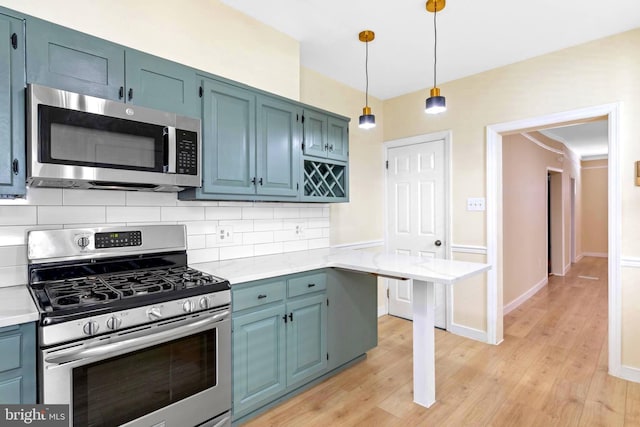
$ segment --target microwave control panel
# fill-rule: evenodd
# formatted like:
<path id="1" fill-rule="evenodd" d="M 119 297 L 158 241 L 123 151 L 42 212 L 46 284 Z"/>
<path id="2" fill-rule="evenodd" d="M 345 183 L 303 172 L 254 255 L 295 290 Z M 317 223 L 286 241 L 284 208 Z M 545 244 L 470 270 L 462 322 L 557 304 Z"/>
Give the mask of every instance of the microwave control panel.
<path id="1" fill-rule="evenodd" d="M 176 174 L 197 175 L 198 166 L 197 133 L 185 130 L 176 129 L 176 139 L 177 143 L 176 158 Z"/>

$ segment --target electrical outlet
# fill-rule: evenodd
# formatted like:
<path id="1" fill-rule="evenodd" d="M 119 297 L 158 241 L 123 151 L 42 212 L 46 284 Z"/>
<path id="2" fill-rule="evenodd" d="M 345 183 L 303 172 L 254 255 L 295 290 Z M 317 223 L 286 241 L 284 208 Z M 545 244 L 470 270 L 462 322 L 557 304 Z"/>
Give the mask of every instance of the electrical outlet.
<path id="1" fill-rule="evenodd" d="M 304 236 L 304 225 L 303 223 L 299 223 L 295 225 L 295 233 L 298 238 L 303 238 Z"/>
<path id="2" fill-rule="evenodd" d="M 222 243 L 226 243 L 234 241 L 233 240 L 233 230 L 232 226 L 219 226 L 217 229 L 217 238 L 218 242 Z"/>
<path id="3" fill-rule="evenodd" d="M 467 210 L 470 211 L 484 211 L 485 209 L 485 198 L 468 198 L 467 201 Z"/>

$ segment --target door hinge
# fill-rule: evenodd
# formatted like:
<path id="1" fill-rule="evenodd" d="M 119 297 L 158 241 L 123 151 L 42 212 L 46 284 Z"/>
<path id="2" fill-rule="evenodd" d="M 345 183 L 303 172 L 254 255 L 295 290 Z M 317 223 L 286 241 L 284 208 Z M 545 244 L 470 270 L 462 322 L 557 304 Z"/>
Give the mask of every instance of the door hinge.
<path id="1" fill-rule="evenodd" d="M 296 122 L 300 121 L 299 120 L 299 114 L 296 114 Z"/>
<path id="2" fill-rule="evenodd" d="M 11 42 L 11 46 L 12 46 L 14 50 L 17 49 L 18 45 L 18 37 L 16 33 L 13 33 L 10 38 Z"/>
<path id="3" fill-rule="evenodd" d="M 204 90 L 202 86 L 200 86 L 199 89 L 198 94 L 199 92 L 199 97 L 202 98 L 203 96 Z"/>
<path id="4" fill-rule="evenodd" d="M 385 163 L 385 166 L 388 171 L 389 168 L 389 163 L 388 159 Z"/>
<path id="5" fill-rule="evenodd" d="M 388 300 L 390 297 L 390 292 L 388 287 L 386 290 L 386 296 Z"/>
<path id="6" fill-rule="evenodd" d="M 327 298 L 326 303 L 326 305 L 329 306 L 329 301 Z"/>
<path id="7" fill-rule="evenodd" d="M 329 359 L 329 355 L 327 352 L 326 357 L 327 362 Z"/>
<path id="8" fill-rule="evenodd" d="M 304 141 L 301 145 L 301 149 L 304 150 L 305 149 L 305 145 Z"/>
<path id="9" fill-rule="evenodd" d="M 303 114 L 301 117 L 301 121 L 304 125 L 305 117 Z"/>
<path id="10" fill-rule="evenodd" d="M 19 163 L 18 159 L 14 159 L 12 163 L 12 171 L 14 175 L 18 175 L 19 171 Z"/>
<path id="11" fill-rule="evenodd" d="M 299 190 L 299 183 L 296 183 L 296 190 Z"/>

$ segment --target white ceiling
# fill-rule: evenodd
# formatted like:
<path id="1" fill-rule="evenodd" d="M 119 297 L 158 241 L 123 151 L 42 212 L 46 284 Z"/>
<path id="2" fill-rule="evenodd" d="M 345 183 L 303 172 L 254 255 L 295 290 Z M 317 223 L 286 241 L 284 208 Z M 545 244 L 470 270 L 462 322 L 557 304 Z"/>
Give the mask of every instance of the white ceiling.
<path id="1" fill-rule="evenodd" d="M 369 58 L 370 94 L 385 99 L 430 87 L 433 80 L 433 15 L 425 12 L 425 0 L 220 0 L 225 3 L 289 35 L 301 43 L 301 64 L 364 92 L 365 85 L 364 63 L 365 47 L 358 39 L 359 32 L 368 28 L 376 33 L 376 39 L 369 44 Z M 488 2 L 469 0 L 449 0 L 444 10 L 438 14 L 438 83 L 449 81 L 613 34 L 640 27 L 640 5 L 637 0 L 541 0 L 535 1 L 513 0 L 495 0 Z"/>
<path id="2" fill-rule="evenodd" d="M 549 137 L 563 143 L 584 160 L 595 158 L 608 157 L 608 123 L 606 119 L 600 121 L 590 122 L 582 124 L 559 127 L 550 129 L 542 130 L 540 132 Z"/>

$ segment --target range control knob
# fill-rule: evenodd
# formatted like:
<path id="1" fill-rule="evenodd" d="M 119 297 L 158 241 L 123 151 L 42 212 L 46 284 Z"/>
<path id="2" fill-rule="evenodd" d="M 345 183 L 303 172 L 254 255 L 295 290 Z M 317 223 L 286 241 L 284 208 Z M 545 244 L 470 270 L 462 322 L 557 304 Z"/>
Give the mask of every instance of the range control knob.
<path id="1" fill-rule="evenodd" d="M 183 311 L 188 313 L 193 311 L 194 309 L 194 305 L 191 300 L 187 300 L 182 304 Z"/>
<path id="2" fill-rule="evenodd" d="M 85 248 L 89 245 L 90 241 L 88 237 L 84 236 L 82 237 L 81 237 L 77 240 L 77 244 L 80 248 L 84 249 Z"/>
<path id="3" fill-rule="evenodd" d="M 199 305 L 201 309 L 205 309 L 209 308 L 209 299 L 206 297 L 201 297 L 199 301 Z"/>
<path id="4" fill-rule="evenodd" d="M 147 310 L 147 315 L 150 320 L 157 320 L 162 318 L 163 317 L 159 307 L 153 307 Z"/>
<path id="5" fill-rule="evenodd" d="M 109 318 L 106 323 L 108 329 L 113 330 L 119 329 L 121 325 L 122 321 L 122 319 L 114 316 L 114 317 Z"/>
<path id="6" fill-rule="evenodd" d="M 99 326 L 97 322 L 93 321 L 88 321 L 88 322 L 84 324 L 83 329 L 84 334 L 89 336 L 94 335 L 98 332 L 99 328 Z"/>

